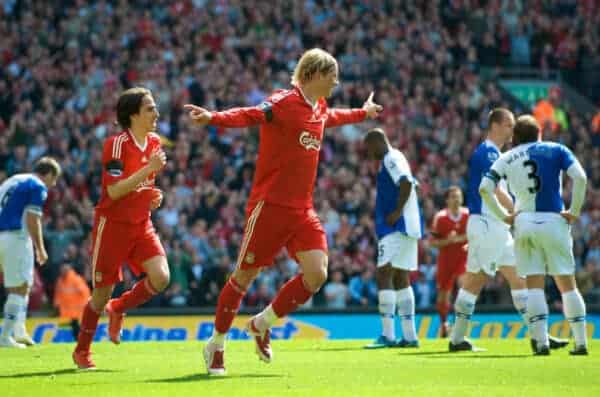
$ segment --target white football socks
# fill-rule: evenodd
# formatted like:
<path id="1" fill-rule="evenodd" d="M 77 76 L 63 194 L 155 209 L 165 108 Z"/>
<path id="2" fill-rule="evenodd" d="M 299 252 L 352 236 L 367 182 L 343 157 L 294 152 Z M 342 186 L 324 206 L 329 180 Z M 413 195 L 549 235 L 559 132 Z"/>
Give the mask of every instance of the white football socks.
<path id="1" fill-rule="evenodd" d="M 527 289 L 521 289 L 517 290 L 511 290 L 511 294 L 513 302 L 513 304 L 517 311 L 521 316 L 526 326 L 528 326 L 529 323 L 527 315 L 527 305 L 528 293 Z"/>
<path id="2" fill-rule="evenodd" d="M 586 322 L 585 318 L 586 314 L 586 310 L 584 301 L 578 289 L 576 289 L 563 294 L 562 293 L 563 308 L 564 314 L 570 325 L 575 341 L 576 346 L 587 346 L 586 326 Z"/>
<path id="3" fill-rule="evenodd" d="M 532 338 L 537 341 L 537 346 L 540 347 L 549 345 L 548 332 L 548 315 L 549 309 L 546 300 L 545 294 L 543 289 L 528 289 L 527 313 L 529 321 L 529 331 Z"/>
<path id="4" fill-rule="evenodd" d="M 4 338 L 12 337 L 13 335 L 14 329 L 19 317 L 19 314 L 24 310 L 25 306 L 25 298 L 20 295 L 11 293 L 8 296 L 4 306 L 4 320 L 1 337 Z"/>
<path id="5" fill-rule="evenodd" d="M 396 291 L 396 295 L 397 299 L 396 304 L 398 314 L 400 318 L 401 326 L 404 340 L 411 342 L 417 340 L 417 337 L 415 325 L 415 299 L 413 290 L 411 286 Z"/>
<path id="6" fill-rule="evenodd" d="M 453 344 L 461 343 L 465 338 L 471 317 L 474 311 L 475 304 L 477 299 L 477 296 L 461 288 L 456 299 L 454 307 L 455 309 L 455 320 L 450 337 Z"/>
<path id="7" fill-rule="evenodd" d="M 378 306 L 381 317 L 382 323 L 382 334 L 389 340 L 393 341 L 396 339 L 395 332 L 395 325 L 396 293 L 394 290 L 387 289 L 385 290 L 380 290 L 378 293 L 378 298 L 379 302 Z"/>

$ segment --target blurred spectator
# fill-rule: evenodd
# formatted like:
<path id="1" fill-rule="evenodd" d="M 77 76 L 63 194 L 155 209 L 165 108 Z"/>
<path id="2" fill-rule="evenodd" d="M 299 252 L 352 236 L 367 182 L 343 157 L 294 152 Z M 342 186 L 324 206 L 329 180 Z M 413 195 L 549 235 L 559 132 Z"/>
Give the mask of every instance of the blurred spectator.
<path id="1" fill-rule="evenodd" d="M 59 321 L 70 325 L 75 339 L 79 332 L 79 323 L 85 306 L 90 298 L 91 294 L 89 287 L 84 278 L 75 271 L 69 263 L 63 263 L 60 267 L 60 274 L 56 282 L 54 293 L 53 306 L 58 310 L 59 316 Z"/>
<path id="2" fill-rule="evenodd" d="M 356 275 L 350 279 L 349 284 L 350 302 L 354 305 L 364 306 L 375 305 L 377 302 L 377 287 L 373 275 L 373 271 L 368 268 L 361 273 Z"/>
<path id="3" fill-rule="evenodd" d="M 349 298 L 349 290 L 347 285 L 343 283 L 343 276 L 342 272 L 338 270 L 333 272 L 330 280 L 324 287 L 324 293 L 326 301 L 326 307 L 334 309 L 341 309 L 346 308 Z"/>
<path id="4" fill-rule="evenodd" d="M 263 93 L 289 86 L 290 73 L 299 54 L 316 45 L 329 50 L 340 62 L 340 83 L 329 104 L 359 106 L 372 89 L 385 108 L 377 123 L 328 131 L 324 136 L 314 201 L 326 231 L 331 257 L 331 272 L 341 271 L 343 280 L 357 280 L 375 260 L 373 223 L 369 220 L 374 206 L 374 170 L 361 159 L 360 134 L 376 124 L 388 131 L 391 143 L 405 153 L 420 183 L 423 212 L 427 223 L 443 202 L 443 190 L 452 183 L 464 186 L 465 160 L 482 137 L 487 111 L 496 106 L 508 106 L 494 80 L 497 67 L 532 66 L 542 71 L 559 70 L 568 81 L 596 103 L 600 100 L 600 38 L 597 2 L 512 0 L 497 2 L 436 1 L 324 2 L 322 7 L 312 6 L 314 2 L 202 1 L 166 2 L 93 0 L 88 2 L 23 0 L 4 2 L 0 27 L 0 179 L 29 170 L 34 159 L 43 154 L 59 157 L 66 175 L 59 188 L 50 193 L 45 218 L 51 264 L 39 269 L 49 292 L 65 257 L 90 281 L 89 245 L 93 203 L 99 198 L 101 141 L 116 132 L 114 108 L 118 93 L 131 86 L 144 84 L 155 91 L 161 115 L 158 130 L 168 141 L 169 162 L 158 182 L 166 197 L 163 207 L 153 216 L 168 255 L 180 240 L 182 255 L 191 257 L 190 268 L 170 266 L 180 275 L 169 299 L 156 298 L 150 305 L 181 303 L 186 295 L 188 305 L 213 305 L 241 245 L 245 204 L 252 181 L 258 136 L 255 128 L 237 129 L 193 128 L 182 114 L 182 104 L 191 102 L 211 109 L 260 103 Z M 573 226 L 580 265 L 595 257 L 600 215 L 600 112 L 593 118 L 568 109 L 551 95 L 549 116 L 552 132 L 544 138 L 559 140 L 571 147 L 588 172 L 589 192 L 580 222 Z M 276 288 L 296 269 L 292 260 L 284 254 L 273 264 L 282 276 L 266 280 L 267 289 Z M 506 282 L 498 278 L 497 287 L 483 292 L 482 299 L 490 304 L 503 301 Z M 422 254 L 432 254 L 432 249 L 424 244 Z M 570 186 L 564 187 L 565 198 L 570 196 Z M 134 280 L 125 271 L 126 285 Z M 126 21 L 139 21 L 134 27 Z"/>

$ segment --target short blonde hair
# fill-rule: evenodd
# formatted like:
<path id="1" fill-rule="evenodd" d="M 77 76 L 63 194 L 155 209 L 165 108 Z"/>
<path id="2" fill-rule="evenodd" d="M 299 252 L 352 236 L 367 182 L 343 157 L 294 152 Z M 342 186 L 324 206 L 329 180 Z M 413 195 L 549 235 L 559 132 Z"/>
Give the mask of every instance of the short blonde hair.
<path id="1" fill-rule="evenodd" d="M 337 62 L 333 56 L 324 50 L 318 48 L 314 48 L 305 52 L 301 57 L 293 72 L 292 80 L 292 84 L 295 85 L 308 82 L 318 73 L 325 75 L 334 70 L 337 65 Z"/>
<path id="2" fill-rule="evenodd" d="M 54 158 L 47 156 L 41 158 L 36 162 L 34 166 L 33 171 L 38 174 L 44 176 L 50 173 L 56 177 L 60 176 L 62 173 L 62 169 L 59 163 Z"/>

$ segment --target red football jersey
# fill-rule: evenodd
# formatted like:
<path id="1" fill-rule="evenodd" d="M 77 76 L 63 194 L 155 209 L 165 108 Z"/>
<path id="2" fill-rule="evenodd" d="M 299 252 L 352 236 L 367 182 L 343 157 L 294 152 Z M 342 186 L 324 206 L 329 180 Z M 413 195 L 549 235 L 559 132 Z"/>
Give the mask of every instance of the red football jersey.
<path id="1" fill-rule="evenodd" d="M 447 208 L 438 212 L 434 218 L 431 230 L 432 234 L 437 238 L 443 239 L 448 237 L 453 230 L 458 235 L 466 234 L 466 231 L 469 212 L 467 208 L 461 206 L 459 217 L 454 217 Z M 439 249 L 438 263 L 438 267 L 442 267 L 446 265 L 457 265 L 465 264 L 467 260 L 466 240 L 465 242 L 451 244 Z"/>
<path id="2" fill-rule="evenodd" d="M 253 185 L 247 206 L 252 207 L 261 200 L 278 205 L 296 208 L 312 208 L 312 200 L 322 139 L 325 128 L 360 122 L 366 118 L 366 111 L 362 109 L 328 109 L 325 99 L 320 99 L 313 108 L 298 88 L 287 90 L 278 90 L 257 107 L 235 108 L 221 112 L 213 112 L 210 124 L 223 127 L 244 127 L 260 124 L 259 146 Z"/>
<path id="3" fill-rule="evenodd" d="M 109 137 L 104 143 L 102 159 L 102 186 L 101 197 L 95 209 L 96 214 L 103 216 L 112 221 L 131 223 L 138 223 L 146 221 L 150 216 L 150 206 L 152 199 L 152 190 L 155 185 L 155 179 L 156 173 L 151 174 L 148 178 L 137 186 L 135 190 L 116 200 L 112 200 L 107 194 L 107 187 L 132 175 L 147 164 L 152 153 L 161 148 L 160 136 L 152 133 L 148 135 L 144 146 L 138 145 L 129 131 L 124 131 L 119 134 Z"/>

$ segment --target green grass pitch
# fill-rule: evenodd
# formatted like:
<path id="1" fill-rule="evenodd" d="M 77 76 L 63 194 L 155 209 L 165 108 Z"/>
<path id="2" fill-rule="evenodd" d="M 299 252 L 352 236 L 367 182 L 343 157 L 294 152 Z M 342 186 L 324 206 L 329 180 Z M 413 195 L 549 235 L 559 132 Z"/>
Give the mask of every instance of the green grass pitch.
<path id="1" fill-rule="evenodd" d="M 94 345 L 95 361 L 99 368 L 96 372 L 76 372 L 70 358 L 73 344 L 40 345 L 26 350 L 0 349 L 0 397 L 99 396 L 187 396 L 202 397 L 211 396 L 234 397 L 259 396 L 394 396 L 525 396 L 600 396 L 600 341 L 594 340 L 590 346 L 590 356 L 570 357 L 566 349 L 555 351 L 548 357 L 533 357 L 527 340 L 507 340 L 483 339 L 475 341 L 478 346 L 486 348 L 487 352 L 448 354 L 446 340 L 423 340 L 420 349 L 399 349 L 365 350 L 361 347 L 368 341 L 336 341 L 314 340 L 275 341 L 273 345 L 275 356 L 271 365 L 258 362 L 252 342 L 228 342 L 226 355 L 227 377 L 207 377 L 201 357 L 201 344 L 194 342 L 125 343 L 117 347 L 106 342 Z"/>

